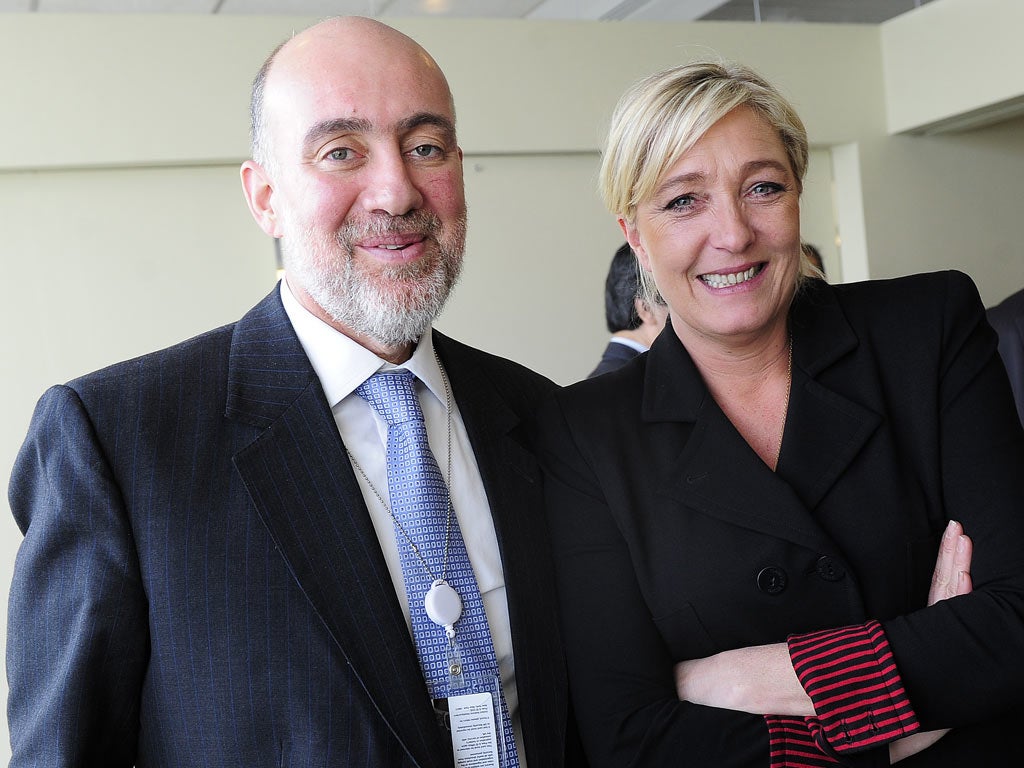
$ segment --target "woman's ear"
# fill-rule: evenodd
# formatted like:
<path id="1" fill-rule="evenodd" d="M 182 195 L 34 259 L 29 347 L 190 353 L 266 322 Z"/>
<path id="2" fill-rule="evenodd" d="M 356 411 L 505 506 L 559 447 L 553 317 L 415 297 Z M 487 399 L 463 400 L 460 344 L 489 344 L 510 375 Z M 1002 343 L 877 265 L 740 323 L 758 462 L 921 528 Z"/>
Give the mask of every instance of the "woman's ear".
<path id="1" fill-rule="evenodd" d="M 635 225 L 621 216 L 617 218 L 618 223 L 626 238 L 626 239 L 643 269 L 649 272 L 651 271 L 648 255 L 642 244 L 639 233 Z"/>

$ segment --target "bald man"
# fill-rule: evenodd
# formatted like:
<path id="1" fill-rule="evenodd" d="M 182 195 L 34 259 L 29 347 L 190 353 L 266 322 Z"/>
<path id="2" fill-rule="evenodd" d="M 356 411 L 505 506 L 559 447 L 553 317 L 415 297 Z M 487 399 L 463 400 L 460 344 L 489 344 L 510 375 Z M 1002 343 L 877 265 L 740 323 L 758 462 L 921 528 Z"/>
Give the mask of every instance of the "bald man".
<path id="1" fill-rule="evenodd" d="M 52 388 L 41 398 L 10 480 L 11 507 L 24 536 L 12 585 L 7 660 L 12 768 L 27 766 L 423 766 L 565 766 L 579 763 L 571 727 L 537 468 L 519 429 L 552 383 L 520 366 L 463 345 L 431 329 L 460 271 L 467 211 L 452 97 L 444 76 L 428 53 L 407 36 L 370 19 L 338 18 L 315 25 L 278 47 L 258 73 L 252 92 L 253 157 L 240 168 L 245 199 L 259 227 L 281 242 L 286 278 L 238 323 Z M 448 682 L 432 683 L 412 628 L 426 607 L 403 578 L 402 548 L 422 551 L 394 514 L 389 497 L 388 425 L 358 390 L 376 373 L 410 371 L 430 445 L 449 488 L 448 520 L 465 542 L 495 672 L 452 666 Z M 437 628 L 466 642 L 460 616 Z M 445 581 L 451 528 L 442 563 L 423 561 Z"/>

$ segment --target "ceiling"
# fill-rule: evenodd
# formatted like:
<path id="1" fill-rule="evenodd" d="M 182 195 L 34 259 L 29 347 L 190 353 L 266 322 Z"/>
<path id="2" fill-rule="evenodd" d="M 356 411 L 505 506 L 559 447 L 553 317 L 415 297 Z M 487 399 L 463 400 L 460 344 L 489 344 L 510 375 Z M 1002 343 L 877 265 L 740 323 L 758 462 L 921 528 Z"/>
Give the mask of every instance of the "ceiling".
<path id="1" fill-rule="evenodd" d="M 77 13 L 161 13 L 294 15 L 299 16 L 362 15 L 381 18 L 424 17 L 457 18 L 523 19 L 683 21 L 704 20 L 729 21 L 854 23 L 877 24 L 925 4 L 931 0 L 0 0 L 0 12 Z"/>

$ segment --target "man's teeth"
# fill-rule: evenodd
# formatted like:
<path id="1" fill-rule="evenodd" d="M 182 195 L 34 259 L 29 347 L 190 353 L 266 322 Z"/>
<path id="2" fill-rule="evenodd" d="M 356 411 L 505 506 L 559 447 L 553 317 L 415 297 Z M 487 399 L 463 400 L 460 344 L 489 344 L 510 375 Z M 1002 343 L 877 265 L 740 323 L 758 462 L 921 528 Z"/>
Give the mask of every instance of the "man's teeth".
<path id="1" fill-rule="evenodd" d="M 380 247 L 383 247 L 384 249 L 391 250 L 400 250 L 405 247 L 401 245 L 384 245 Z"/>
<path id="2" fill-rule="evenodd" d="M 758 265 L 741 272 L 726 274 L 711 274 L 701 275 L 699 278 L 712 288 L 720 288 L 740 284 L 752 278 L 762 270 Z"/>

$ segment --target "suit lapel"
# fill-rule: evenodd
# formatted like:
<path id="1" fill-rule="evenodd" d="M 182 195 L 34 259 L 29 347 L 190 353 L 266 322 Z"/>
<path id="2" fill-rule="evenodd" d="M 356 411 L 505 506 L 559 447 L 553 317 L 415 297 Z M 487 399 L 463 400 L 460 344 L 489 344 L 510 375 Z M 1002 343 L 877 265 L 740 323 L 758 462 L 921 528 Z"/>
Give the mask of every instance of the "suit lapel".
<path id="1" fill-rule="evenodd" d="M 544 517 L 539 470 L 533 454 L 517 439 L 522 419 L 502 393 L 502 387 L 515 385 L 489 379 L 473 355 L 479 354 L 435 331 L 434 342 L 452 384 L 453 393 L 469 435 L 486 493 L 500 548 L 516 665 L 516 679 L 524 736 L 529 754 L 538 755 L 548 764 L 563 752 L 567 702 L 564 693 L 567 684 L 561 654 L 553 591 L 554 577 Z"/>
<path id="2" fill-rule="evenodd" d="M 234 461 L 256 509 L 297 582 L 337 644 L 364 690 L 418 766 L 449 766 L 450 747 L 444 744 L 426 701 L 427 694 L 409 633 L 368 513 L 322 388 L 297 340 L 276 292 L 236 325 L 231 352 L 227 416 L 263 429 L 256 440 L 236 454 Z"/>
<path id="3" fill-rule="evenodd" d="M 667 493 L 677 501 L 734 524 L 817 549 L 829 548 L 830 540 L 814 519 L 813 509 L 859 453 L 880 423 L 879 415 L 822 385 L 817 377 L 857 347 L 858 342 L 827 287 L 813 285 L 799 294 L 790 320 L 794 341 L 793 385 L 778 471 L 773 473 L 752 450 L 710 396 L 692 360 L 670 330 L 660 336 L 649 354 L 644 393 L 643 417 L 647 421 L 693 422 L 693 427 Z M 813 326 L 803 320 L 808 301 L 815 303 L 818 319 Z M 801 467 L 799 474 L 786 474 L 787 466 Z"/>
<path id="4" fill-rule="evenodd" d="M 714 401 L 709 396 L 700 409 L 690 437 L 667 492 L 673 499 L 703 513 L 770 536 L 783 538 L 811 548 L 820 549 L 827 544 L 827 538 L 794 491 L 783 479 L 766 466 L 740 435 Z"/>
<path id="5" fill-rule="evenodd" d="M 833 367 L 856 352 L 861 343 L 846 319 L 830 286 L 819 281 L 810 281 L 795 301 L 790 321 L 794 342 L 793 382 L 790 407 L 780 466 L 781 471 L 809 508 L 815 507 L 863 449 L 883 420 L 878 413 L 832 389 L 826 383 Z M 786 465 L 801 467 L 799 475 L 786 475 Z"/>

